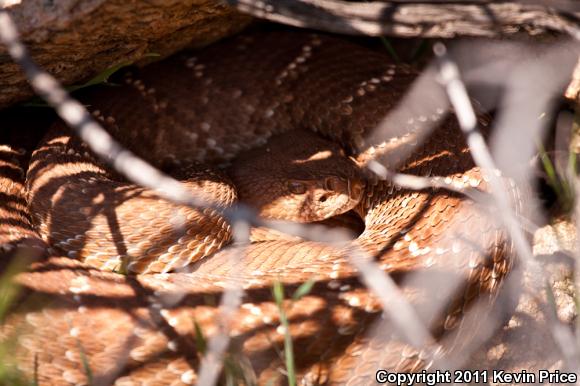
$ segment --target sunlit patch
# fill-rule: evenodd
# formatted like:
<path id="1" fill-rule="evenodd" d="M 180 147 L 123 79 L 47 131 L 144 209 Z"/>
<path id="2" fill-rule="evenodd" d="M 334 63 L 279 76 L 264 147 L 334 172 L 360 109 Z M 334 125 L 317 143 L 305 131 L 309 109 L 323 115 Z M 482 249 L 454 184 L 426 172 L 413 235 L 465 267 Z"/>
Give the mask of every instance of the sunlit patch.
<path id="1" fill-rule="evenodd" d="M 195 382 L 196 378 L 195 373 L 192 371 L 194 370 L 187 370 L 181 375 L 180 379 L 183 383 L 188 384 L 192 384 Z"/>
<path id="2" fill-rule="evenodd" d="M 75 294 L 88 292 L 91 288 L 88 278 L 84 276 L 80 276 L 71 280 L 71 284 L 69 288 L 69 291 Z"/>
<path id="3" fill-rule="evenodd" d="M 316 161 L 328 159 L 332 157 L 332 152 L 329 150 L 325 150 L 316 153 L 308 158 L 299 160 L 296 160 L 291 163 L 296 164 L 301 164 L 312 161 Z"/>
<path id="4" fill-rule="evenodd" d="M 167 342 L 167 349 L 173 352 L 177 352 L 179 348 L 178 343 L 174 340 Z"/>
<path id="5" fill-rule="evenodd" d="M 403 247 L 403 242 L 399 240 L 399 241 L 396 242 L 393 246 L 393 250 L 398 251 L 402 249 Z"/>
<path id="6" fill-rule="evenodd" d="M 105 195 L 102 193 L 100 193 L 94 197 L 92 201 L 93 205 L 99 205 L 104 203 L 105 201 Z"/>
<path id="7" fill-rule="evenodd" d="M 68 144 L 70 140 L 70 137 L 68 136 L 59 136 L 48 140 L 46 143 L 49 145 L 62 144 Z"/>

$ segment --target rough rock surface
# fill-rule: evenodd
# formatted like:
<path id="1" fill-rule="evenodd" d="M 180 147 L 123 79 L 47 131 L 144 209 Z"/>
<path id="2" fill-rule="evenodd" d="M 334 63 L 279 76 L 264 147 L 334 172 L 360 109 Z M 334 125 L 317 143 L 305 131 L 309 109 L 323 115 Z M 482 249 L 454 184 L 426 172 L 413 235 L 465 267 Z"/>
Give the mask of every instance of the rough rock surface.
<path id="1" fill-rule="evenodd" d="M 555 340 L 553 333 L 553 324 L 548 316 L 552 309 L 550 297 L 545 288 L 539 292 L 534 287 L 534 276 L 529 272 L 524 272 L 522 293 L 515 311 L 508 324 L 475 354 L 470 364 L 470 368 L 488 370 L 490 375 L 492 370 L 504 370 L 508 372 L 519 372 L 523 370 L 536 373 L 540 370 L 555 370 L 566 371 L 561 348 Z M 574 257 L 576 253 L 576 228 L 571 222 L 561 221 L 541 228 L 534 233 L 534 254 L 547 280 L 550 284 L 556 306 L 558 319 L 566 329 L 573 329 L 576 322 L 577 314 L 574 280 Z M 564 339 L 564 345 L 575 345 L 578 349 L 578 343 Z M 498 384 L 489 379 L 491 385 Z"/>
<path id="2" fill-rule="evenodd" d="M 132 63 L 144 58 L 148 54 L 159 54 L 162 58 L 187 46 L 197 47 L 203 46 L 241 29 L 250 21 L 249 17 L 241 14 L 215 0 L 163 0 L 141 1 L 107 0 L 63 0 L 55 1 L 33 0 L 12 0 L 4 3 L 16 21 L 24 41 L 28 46 L 33 57 L 38 63 L 65 84 L 75 83 L 91 77 L 110 67 L 127 62 Z M 25 99 L 33 95 L 21 72 L 2 47 L 0 55 L 0 108 Z"/>

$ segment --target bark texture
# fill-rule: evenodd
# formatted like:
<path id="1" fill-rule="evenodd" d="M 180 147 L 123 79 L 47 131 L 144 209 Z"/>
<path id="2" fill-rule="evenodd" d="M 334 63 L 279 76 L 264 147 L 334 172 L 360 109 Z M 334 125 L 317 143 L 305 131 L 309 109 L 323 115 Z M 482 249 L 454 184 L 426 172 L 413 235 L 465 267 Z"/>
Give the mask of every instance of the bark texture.
<path id="1" fill-rule="evenodd" d="M 475 0 L 435 1 L 431 0 L 417 1 L 404 0 L 386 1 L 373 1 L 354 3 L 337 0 L 228 0 L 228 2 L 243 11 L 258 17 L 296 26 L 316 28 L 339 33 L 374 35 L 385 35 L 412 37 L 439 37 L 448 38 L 458 36 L 500 36 L 521 32 L 537 34 L 549 31 L 556 31 L 577 34 L 578 22 L 580 18 L 580 3 L 574 0 L 531 0 L 499 1 Z"/>

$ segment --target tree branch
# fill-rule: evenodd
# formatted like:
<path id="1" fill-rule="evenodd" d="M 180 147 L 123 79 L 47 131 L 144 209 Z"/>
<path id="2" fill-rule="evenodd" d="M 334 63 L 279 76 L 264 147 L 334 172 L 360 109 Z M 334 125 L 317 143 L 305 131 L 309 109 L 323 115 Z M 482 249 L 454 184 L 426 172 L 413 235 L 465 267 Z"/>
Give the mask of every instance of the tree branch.
<path id="1" fill-rule="evenodd" d="M 574 29 L 580 18 L 580 6 L 577 2 L 564 0 L 558 1 L 542 1 L 538 0 L 518 1 L 486 1 L 482 0 L 460 1 L 379 1 L 364 3 L 352 3 L 336 0 L 227 0 L 239 10 L 260 18 L 300 27 L 314 28 L 332 32 L 359 35 L 388 35 L 406 37 L 429 37 L 450 38 L 458 35 L 481 36 L 496 36 L 515 33 L 524 30 L 531 34 L 536 34 L 552 30 L 569 33 L 569 29 Z"/>

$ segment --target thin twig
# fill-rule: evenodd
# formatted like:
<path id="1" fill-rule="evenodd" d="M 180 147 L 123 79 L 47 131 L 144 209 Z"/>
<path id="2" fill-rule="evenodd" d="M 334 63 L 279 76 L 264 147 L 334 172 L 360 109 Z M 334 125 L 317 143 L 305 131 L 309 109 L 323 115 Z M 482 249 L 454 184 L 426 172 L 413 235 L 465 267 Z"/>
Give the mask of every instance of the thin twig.
<path id="1" fill-rule="evenodd" d="M 381 179 L 391 181 L 394 185 L 411 190 L 438 189 L 442 189 L 461 194 L 471 198 L 475 201 L 479 201 L 484 202 L 483 198 L 489 194 L 473 186 L 467 186 L 462 183 L 455 183 L 451 177 L 441 177 L 437 176 L 431 177 L 425 177 L 402 173 L 394 172 L 390 171 L 383 165 L 375 160 L 370 160 L 366 166 Z"/>
<path id="2" fill-rule="evenodd" d="M 445 46 L 441 43 L 437 43 L 434 47 L 434 51 L 439 61 L 440 77 L 441 82 L 445 88 L 456 115 L 460 127 L 466 138 L 467 143 L 475 162 L 479 166 L 484 177 L 490 184 L 490 190 L 496 201 L 496 205 L 518 251 L 526 260 L 533 260 L 532 250 L 513 215 L 509 197 L 498 174 L 497 169 L 481 133 L 477 128 L 477 118 L 464 85 L 460 78 L 459 71 L 457 67 L 447 54 Z"/>
<path id="3" fill-rule="evenodd" d="M 225 290 L 221 300 L 219 318 L 216 322 L 218 327 L 216 334 L 209 341 L 207 352 L 204 356 L 200 365 L 198 385 L 216 385 L 223 365 L 223 359 L 230 341 L 230 324 L 237 310 L 239 309 L 244 292 L 241 284 L 231 280 Z M 249 243 L 250 237 L 250 224 L 242 219 L 232 224 L 234 239 L 234 247 L 239 253 L 233 253 L 229 256 L 230 264 L 234 264 L 240 260 L 240 255 L 244 249 Z"/>
<path id="4" fill-rule="evenodd" d="M 377 295 L 383 307 L 383 312 L 390 317 L 397 330 L 402 333 L 405 341 L 416 348 L 427 349 L 434 353 L 439 347 L 427 327 L 418 316 L 416 311 L 402 294 L 393 279 L 387 274 L 363 251 L 355 245 L 347 248 L 350 263 L 357 268 L 363 282 L 373 293 Z"/>
<path id="5" fill-rule="evenodd" d="M 440 80 L 445 89 L 456 114 L 459 125 L 464 134 L 474 161 L 481 169 L 482 174 L 490 184 L 490 191 L 494 198 L 499 216 L 507 230 L 521 260 L 535 277 L 542 279 L 540 283 L 548 283 L 541 268 L 534 258 L 531 247 L 526 238 L 513 212 L 508 195 L 496 171 L 498 170 L 483 137 L 477 126 L 477 119 L 465 86 L 460 77 L 458 66 L 448 56 L 446 48 L 442 43 L 437 43 L 434 47 L 434 51 L 438 59 Z M 577 348 L 570 348 L 568 343 L 575 341 L 573 335 L 556 317 L 557 311 L 552 303 L 552 307 L 547 314 L 552 326 L 552 334 L 569 363 L 579 369 Z M 533 281 L 538 293 L 542 288 L 537 282 Z"/>

